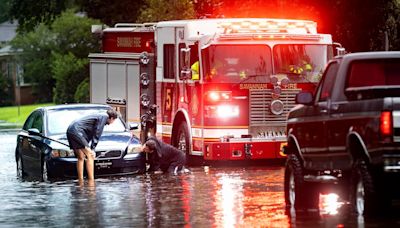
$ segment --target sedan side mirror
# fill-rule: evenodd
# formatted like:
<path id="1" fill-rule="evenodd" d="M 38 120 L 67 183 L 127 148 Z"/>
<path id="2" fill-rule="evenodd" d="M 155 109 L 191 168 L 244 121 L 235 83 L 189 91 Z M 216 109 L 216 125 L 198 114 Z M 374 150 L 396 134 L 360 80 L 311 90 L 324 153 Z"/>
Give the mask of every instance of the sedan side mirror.
<path id="1" fill-rule="evenodd" d="M 299 104 L 307 105 L 311 105 L 313 100 L 313 97 L 311 92 L 301 92 L 296 95 L 296 103 Z"/>
<path id="2" fill-rule="evenodd" d="M 139 126 L 137 123 L 129 123 L 129 130 L 136 130 L 140 127 Z"/>
<path id="3" fill-rule="evenodd" d="M 35 128 L 30 128 L 32 129 L 28 129 L 28 131 L 29 135 L 40 136 L 41 136 L 41 134 L 39 130 Z"/>

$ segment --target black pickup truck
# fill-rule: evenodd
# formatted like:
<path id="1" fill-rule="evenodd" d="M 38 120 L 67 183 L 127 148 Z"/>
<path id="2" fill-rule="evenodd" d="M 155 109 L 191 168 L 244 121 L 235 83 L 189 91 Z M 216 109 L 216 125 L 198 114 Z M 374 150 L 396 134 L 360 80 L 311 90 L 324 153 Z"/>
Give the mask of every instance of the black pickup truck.
<path id="1" fill-rule="evenodd" d="M 288 143 L 284 153 L 288 155 L 285 172 L 285 196 L 286 206 L 294 209 L 318 208 L 319 192 L 328 190 L 337 189 L 359 215 L 373 213 L 386 208 L 390 205 L 392 198 L 400 196 L 400 52 L 366 52 L 349 54 L 336 58 L 329 62 L 325 70 L 321 81 L 314 93 L 304 92 L 298 94 L 295 101 L 299 104 L 288 113 L 287 131 Z"/>

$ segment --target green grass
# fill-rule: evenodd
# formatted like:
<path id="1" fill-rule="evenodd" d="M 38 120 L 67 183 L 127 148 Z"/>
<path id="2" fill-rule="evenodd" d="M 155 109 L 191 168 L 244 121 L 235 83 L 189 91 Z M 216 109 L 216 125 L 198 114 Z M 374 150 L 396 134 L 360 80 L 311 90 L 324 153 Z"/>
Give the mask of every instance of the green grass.
<path id="1" fill-rule="evenodd" d="M 13 123 L 17 125 L 22 126 L 28 116 L 32 111 L 38 107 L 40 107 L 54 105 L 53 103 L 46 103 L 44 104 L 24 105 L 19 107 L 19 114 L 18 111 L 18 106 L 0 107 L 0 121 L 5 121 L 11 123 Z"/>

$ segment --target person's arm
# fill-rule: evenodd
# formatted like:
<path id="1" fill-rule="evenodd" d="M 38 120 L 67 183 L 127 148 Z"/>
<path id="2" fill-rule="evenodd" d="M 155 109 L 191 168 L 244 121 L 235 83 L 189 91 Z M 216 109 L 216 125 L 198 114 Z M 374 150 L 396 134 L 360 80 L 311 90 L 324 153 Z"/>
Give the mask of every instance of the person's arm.
<path id="1" fill-rule="evenodd" d="M 152 172 L 160 170 L 160 161 L 157 153 L 155 152 L 150 154 L 149 155 L 149 165 L 150 165 L 148 170 L 146 171 L 151 172 Z"/>
<path id="2" fill-rule="evenodd" d="M 108 116 L 102 115 L 103 116 L 99 116 L 96 122 L 94 135 L 93 136 L 92 140 L 91 149 L 94 150 L 97 145 L 100 138 L 102 134 L 104 127 L 107 122 Z"/>

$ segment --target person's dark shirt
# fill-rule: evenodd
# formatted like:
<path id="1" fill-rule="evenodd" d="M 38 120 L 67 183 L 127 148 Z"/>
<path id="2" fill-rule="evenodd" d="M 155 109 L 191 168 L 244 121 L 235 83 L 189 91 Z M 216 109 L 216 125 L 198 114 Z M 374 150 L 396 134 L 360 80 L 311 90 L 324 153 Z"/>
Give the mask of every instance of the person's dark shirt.
<path id="1" fill-rule="evenodd" d="M 176 148 L 169 144 L 165 143 L 153 136 L 152 136 L 147 139 L 147 141 L 152 140 L 156 141 L 156 148 L 154 152 L 149 156 L 150 161 L 149 162 L 150 166 L 149 171 L 157 171 L 160 167 L 162 171 L 166 172 L 173 161 L 178 161 L 182 156 L 185 157 L 185 153 L 180 150 Z"/>
<path id="2" fill-rule="evenodd" d="M 72 128 L 78 132 L 83 138 L 84 136 L 88 143 L 89 142 L 92 141 L 91 146 L 90 146 L 92 150 L 94 150 L 98 143 L 100 137 L 106 124 L 109 117 L 106 113 L 100 113 L 98 114 L 93 114 L 86 116 L 85 116 L 74 121 L 70 124 L 70 128 Z"/>

